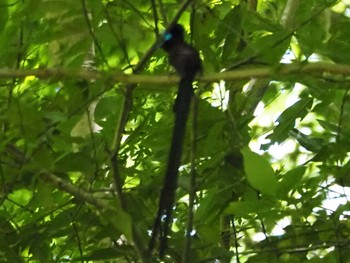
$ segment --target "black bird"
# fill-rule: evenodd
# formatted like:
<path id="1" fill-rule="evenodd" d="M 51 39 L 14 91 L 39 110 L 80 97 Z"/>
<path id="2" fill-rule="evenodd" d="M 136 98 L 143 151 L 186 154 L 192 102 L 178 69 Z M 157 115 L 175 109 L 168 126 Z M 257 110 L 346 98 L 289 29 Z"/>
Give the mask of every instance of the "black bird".
<path id="1" fill-rule="evenodd" d="M 168 53 L 169 62 L 175 69 L 181 78 L 178 91 L 173 110 L 175 114 L 175 122 L 173 130 L 173 134 L 166 172 L 163 186 L 160 197 L 158 213 L 153 226 L 152 236 L 150 242 L 149 249 L 153 250 L 158 233 L 160 234 L 160 241 L 159 252 L 161 258 L 167 247 L 167 238 L 171 227 L 172 213 L 177 185 L 178 171 L 181 162 L 182 148 L 184 140 L 186 124 L 190 110 L 191 100 L 194 93 L 192 83 L 196 75 L 202 68 L 199 53 L 194 47 L 185 42 L 184 35 L 184 28 L 179 24 L 174 24 L 163 36 L 163 43 L 160 47 Z"/>

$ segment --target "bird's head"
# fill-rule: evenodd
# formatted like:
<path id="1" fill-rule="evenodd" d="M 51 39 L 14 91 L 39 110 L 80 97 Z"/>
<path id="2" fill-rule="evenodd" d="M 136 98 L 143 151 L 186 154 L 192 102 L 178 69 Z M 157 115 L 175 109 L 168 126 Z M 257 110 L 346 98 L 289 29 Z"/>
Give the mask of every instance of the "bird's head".
<path id="1" fill-rule="evenodd" d="M 184 35 L 185 31 L 182 25 L 178 24 L 174 24 L 176 25 L 171 26 L 168 30 L 163 33 L 160 45 L 160 47 L 164 49 L 164 50 L 168 50 L 173 44 L 179 42 L 183 42 L 184 40 Z"/>

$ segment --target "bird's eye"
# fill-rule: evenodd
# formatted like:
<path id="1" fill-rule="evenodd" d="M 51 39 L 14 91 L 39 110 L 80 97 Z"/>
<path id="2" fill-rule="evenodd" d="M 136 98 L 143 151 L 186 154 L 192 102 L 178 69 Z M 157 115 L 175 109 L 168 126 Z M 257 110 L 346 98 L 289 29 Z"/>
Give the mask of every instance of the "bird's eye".
<path id="1" fill-rule="evenodd" d="M 172 34 L 168 32 L 165 32 L 163 37 L 165 41 L 167 41 L 171 39 L 172 38 Z"/>

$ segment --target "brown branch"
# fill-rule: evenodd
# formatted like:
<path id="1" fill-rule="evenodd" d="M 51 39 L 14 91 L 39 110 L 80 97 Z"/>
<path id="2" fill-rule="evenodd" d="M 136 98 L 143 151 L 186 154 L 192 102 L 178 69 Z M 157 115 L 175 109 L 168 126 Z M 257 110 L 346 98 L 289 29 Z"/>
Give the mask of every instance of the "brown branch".
<path id="1" fill-rule="evenodd" d="M 87 192 L 82 189 L 77 187 L 66 181 L 50 173 L 41 173 L 38 177 L 44 181 L 48 182 L 58 188 L 70 194 L 75 197 L 81 201 L 91 204 L 99 210 L 104 210 L 110 207 L 109 206 L 104 200 L 95 198 L 93 195 Z"/>
<path id="2" fill-rule="evenodd" d="M 42 180 L 48 182 L 58 188 L 70 194 L 80 200 L 87 203 L 91 204 L 99 210 L 104 211 L 108 209 L 113 209 L 107 202 L 101 199 L 96 198 L 91 194 L 82 189 L 77 187 L 66 181 L 50 173 L 43 172 L 38 176 Z M 142 243 L 141 234 L 136 226 L 132 225 L 132 230 L 133 240 L 136 249 L 139 253 L 140 257 L 142 258 L 142 262 L 151 262 L 150 258 L 145 247 Z"/>
<path id="3" fill-rule="evenodd" d="M 42 79 L 77 79 L 90 80 L 108 79 L 112 82 L 134 85 L 139 84 L 158 84 L 159 86 L 177 84 L 180 77 L 173 75 L 152 75 L 118 74 L 111 72 L 93 71 L 81 69 L 77 70 L 66 69 L 48 68 L 49 69 L 26 70 L 0 69 L 0 78 L 23 78 L 33 76 Z M 239 69 L 217 73 L 211 73 L 197 78 L 198 81 L 205 82 L 229 81 L 249 79 L 253 78 L 268 79 L 280 79 L 286 76 L 290 76 L 293 74 L 301 75 L 306 74 L 321 74 L 326 73 L 334 75 L 350 76 L 350 65 L 344 64 L 337 64 L 317 62 L 315 63 L 307 63 L 281 64 L 276 67 L 258 67 L 246 69 Z"/>

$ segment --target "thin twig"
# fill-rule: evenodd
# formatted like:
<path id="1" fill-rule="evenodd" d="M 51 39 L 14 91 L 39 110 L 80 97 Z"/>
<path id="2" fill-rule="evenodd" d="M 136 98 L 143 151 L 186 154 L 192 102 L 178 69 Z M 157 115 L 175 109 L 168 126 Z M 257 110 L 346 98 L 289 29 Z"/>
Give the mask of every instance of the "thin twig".
<path id="1" fill-rule="evenodd" d="M 345 91 L 342 99 L 342 103 L 340 109 L 340 113 L 339 117 L 337 130 L 336 141 L 339 143 L 342 130 L 343 117 L 344 113 L 344 109 L 345 105 L 348 101 L 348 93 L 350 89 L 350 86 L 348 86 Z"/>
<path id="2" fill-rule="evenodd" d="M 234 242 L 235 252 L 236 262 L 239 263 L 240 263 L 240 258 L 238 248 L 239 247 L 238 240 L 238 235 L 235 223 L 234 216 L 232 216 L 231 221 L 232 228 L 233 230 Z"/>
<path id="3" fill-rule="evenodd" d="M 81 241 L 77 227 L 75 221 L 73 220 L 72 224 L 75 234 L 77 242 L 77 246 L 80 254 L 81 259 L 83 256 L 83 252 L 82 248 Z M 84 261 L 82 258 L 81 262 L 84 263 Z"/>
<path id="4" fill-rule="evenodd" d="M 157 37 L 159 35 L 158 20 L 159 20 L 158 17 L 158 13 L 156 4 L 155 0 L 151 0 L 152 11 L 154 20 L 154 30 Z"/>
<path id="5" fill-rule="evenodd" d="M 163 4 L 162 0 L 158 0 L 158 1 L 160 12 L 162 19 L 163 20 L 165 25 L 169 24 L 168 23 L 168 22 L 165 9 Z"/>
<path id="6" fill-rule="evenodd" d="M 90 21 L 89 12 L 86 5 L 86 0 L 82 0 L 82 5 L 84 17 L 89 31 L 89 33 L 92 38 L 95 45 L 99 52 L 102 59 L 107 67 L 109 68 L 109 65 L 107 60 L 104 54 L 96 36 L 94 32 Z"/>
<path id="7" fill-rule="evenodd" d="M 112 34 L 117 41 L 120 48 L 123 54 L 124 58 L 128 65 L 131 65 L 131 61 L 130 61 L 126 46 L 125 47 L 125 42 L 121 41 L 121 39 L 114 28 L 112 19 L 108 10 L 108 7 L 104 6 L 104 12 L 107 20 L 107 24 Z"/>

